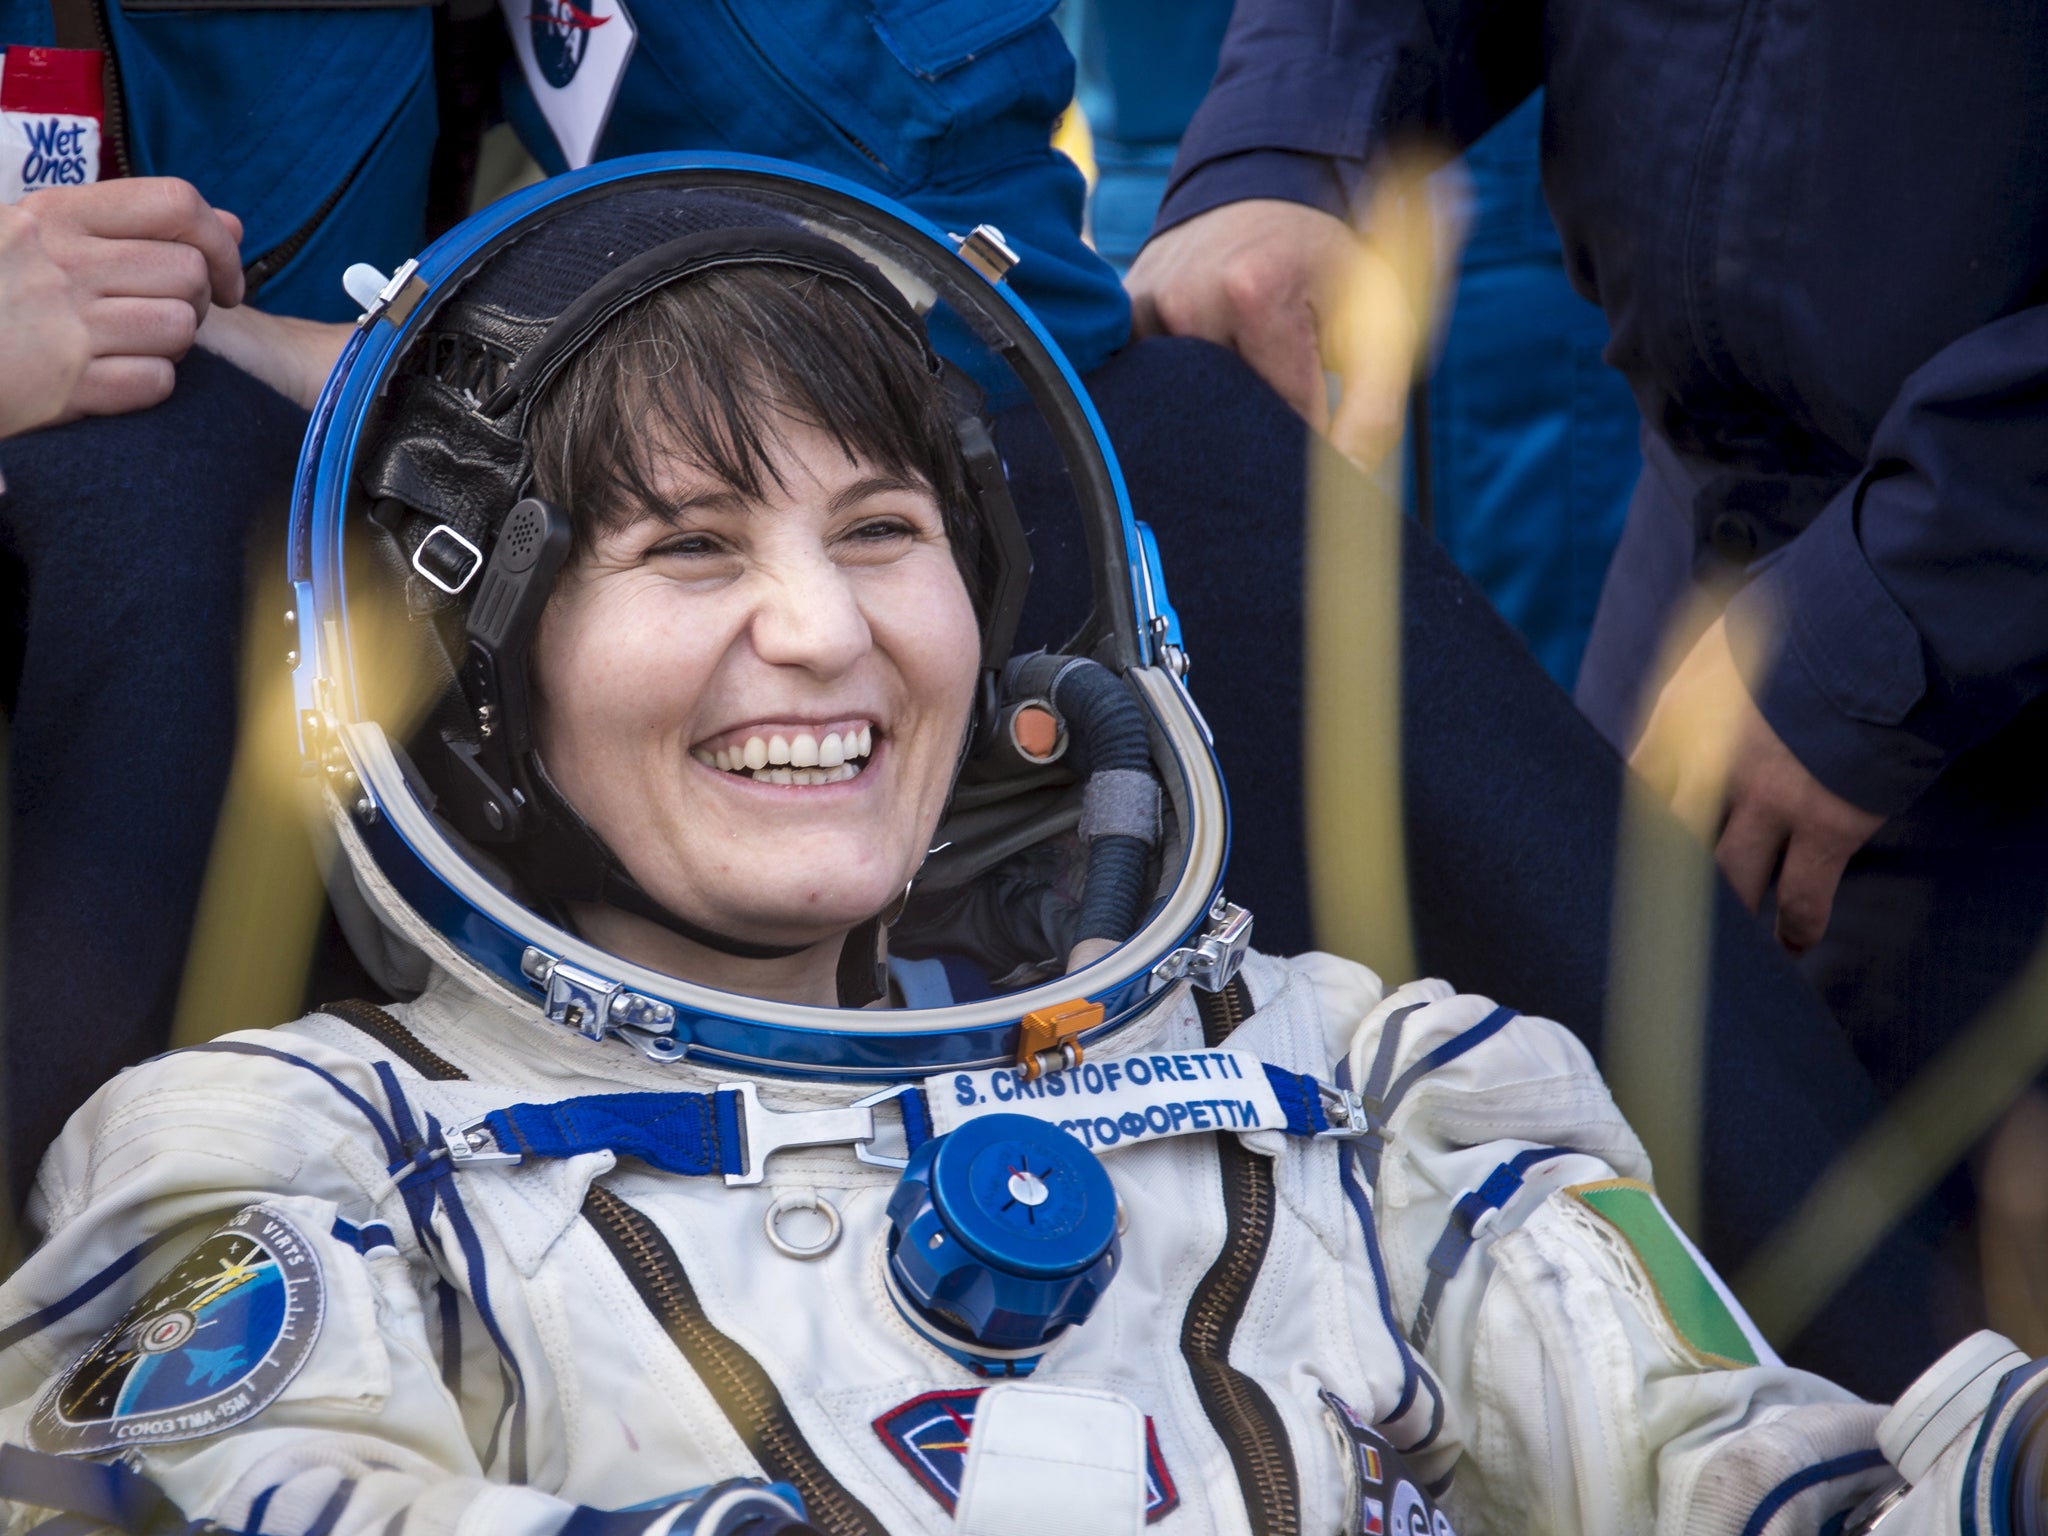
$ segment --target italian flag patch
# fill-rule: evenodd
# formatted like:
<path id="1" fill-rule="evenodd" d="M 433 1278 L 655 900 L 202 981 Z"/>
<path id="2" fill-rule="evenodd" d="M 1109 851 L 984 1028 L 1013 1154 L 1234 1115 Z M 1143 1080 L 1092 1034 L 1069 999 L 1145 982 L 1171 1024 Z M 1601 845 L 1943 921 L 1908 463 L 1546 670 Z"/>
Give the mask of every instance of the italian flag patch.
<path id="1" fill-rule="evenodd" d="M 1672 1219 L 1648 1184 L 1619 1178 L 1569 1187 L 1564 1191 L 1611 1229 L 1633 1254 L 1664 1316 L 1683 1344 L 1710 1367 L 1732 1368 L 1781 1363 L 1739 1304 Z"/>

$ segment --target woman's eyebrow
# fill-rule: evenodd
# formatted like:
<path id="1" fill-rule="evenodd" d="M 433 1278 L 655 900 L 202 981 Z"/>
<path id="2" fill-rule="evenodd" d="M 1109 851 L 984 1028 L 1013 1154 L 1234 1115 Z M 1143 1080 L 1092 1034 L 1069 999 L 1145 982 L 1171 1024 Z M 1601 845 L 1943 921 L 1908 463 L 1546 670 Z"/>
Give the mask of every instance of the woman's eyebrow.
<path id="1" fill-rule="evenodd" d="M 719 514 L 746 512 L 754 503 L 741 489 L 727 485 L 707 485 L 681 495 L 664 498 L 658 515 L 664 521 L 672 521 L 679 515 L 695 512 Z"/>
<path id="2" fill-rule="evenodd" d="M 833 513 L 841 512 L 872 496 L 901 491 L 909 491 L 930 494 L 930 488 L 922 479 L 904 474 L 876 474 L 863 477 L 844 486 L 833 496 L 827 510 Z"/>

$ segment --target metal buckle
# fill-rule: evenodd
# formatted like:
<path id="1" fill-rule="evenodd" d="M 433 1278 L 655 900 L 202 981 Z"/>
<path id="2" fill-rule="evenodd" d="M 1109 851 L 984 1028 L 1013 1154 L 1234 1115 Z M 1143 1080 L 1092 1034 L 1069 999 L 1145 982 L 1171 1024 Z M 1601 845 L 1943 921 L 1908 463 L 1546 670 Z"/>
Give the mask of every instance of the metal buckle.
<path id="1" fill-rule="evenodd" d="M 1186 978 L 1209 993 L 1220 991 L 1236 976 L 1249 950 L 1253 916 L 1247 909 L 1229 902 L 1220 892 L 1210 909 L 1204 927 L 1193 945 L 1174 949 L 1153 968 L 1153 977 L 1164 985 Z"/>
<path id="2" fill-rule="evenodd" d="M 853 1143 L 856 1159 L 871 1165 L 896 1169 L 907 1167 L 909 1160 L 909 1150 L 906 1127 L 904 1127 L 904 1155 L 900 1157 L 873 1150 L 874 1135 L 872 1111 L 882 1104 L 920 1090 L 917 1083 L 904 1083 L 880 1090 L 859 1100 L 851 1108 L 869 1110 L 871 1118 L 871 1134 L 867 1139 Z"/>
<path id="3" fill-rule="evenodd" d="M 521 973 L 545 991 L 544 1012 L 551 1021 L 567 1025 L 597 1041 L 610 1032 L 627 1034 L 648 1049 L 642 1038 L 672 1039 L 676 1023 L 676 1010 L 671 1004 L 625 989 L 622 983 L 612 982 L 547 954 L 533 946 L 527 946 L 521 955 Z M 672 1059 L 677 1050 L 673 1048 L 648 1051 L 657 1059 Z"/>
<path id="4" fill-rule="evenodd" d="M 412 568 L 432 585 L 447 595 L 458 596 L 474 579 L 484 562 L 483 554 L 478 546 L 447 523 L 440 523 L 430 530 L 413 552 L 411 559 Z M 452 585 L 429 568 L 422 558 L 437 536 L 444 535 L 453 541 L 468 558 L 468 568 L 459 581 Z"/>
<path id="5" fill-rule="evenodd" d="M 742 1130 L 741 1171 L 724 1175 L 727 1185 L 759 1184 L 765 1176 L 765 1164 L 770 1154 L 788 1147 L 849 1144 L 874 1139 L 874 1112 L 866 1103 L 830 1109 L 785 1112 L 768 1109 L 759 1102 L 757 1085 L 749 1080 L 719 1086 L 717 1093 L 739 1098 L 738 1119 Z"/>
<path id="6" fill-rule="evenodd" d="M 550 970 L 546 983 L 547 994 L 544 1006 L 548 1019 L 576 1029 L 592 1040 L 601 1040 L 606 1033 L 614 1000 L 623 990 L 622 984 L 605 980 L 565 962 L 557 962 Z"/>
<path id="7" fill-rule="evenodd" d="M 1316 1134 L 1316 1139 L 1354 1139 L 1369 1135 L 1373 1128 L 1361 1091 L 1345 1090 L 1318 1080 L 1317 1087 L 1330 1127 Z"/>
<path id="8" fill-rule="evenodd" d="M 498 1147 L 495 1136 L 485 1122 L 487 1117 L 481 1116 L 462 1124 L 444 1129 L 443 1138 L 451 1162 L 459 1166 L 477 1166 L 495 1164 L 520 1164 L 523 1160 L 523 1154 L 503 1150 Z"/>
<path id="9" fill-rule="evenodd" d="M 961 257 L 992 284 L 1000 284 L 1020 259 L 999 229 L 990 224 L 979 224 L 966 237 L 952 236 Z"/>

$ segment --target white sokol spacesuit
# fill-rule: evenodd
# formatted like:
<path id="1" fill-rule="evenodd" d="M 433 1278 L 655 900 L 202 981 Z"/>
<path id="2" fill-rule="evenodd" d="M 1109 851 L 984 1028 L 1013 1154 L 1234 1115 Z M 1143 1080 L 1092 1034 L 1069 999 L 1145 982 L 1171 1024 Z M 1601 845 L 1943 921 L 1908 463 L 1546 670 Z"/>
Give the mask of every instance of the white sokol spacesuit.
<path id="1" fill-rule="evenodd" d="M 223 1528 L 272 1536 L 637 1536 L 643 1532 L 1104 1532 L 1760 1532 L 2030 1530 L 2016 1487 L 2038 1474 L 2036 1369 L 1991 1335 L 1966 1344 L 1890 1414 L 1779 1360 L 1655 1200 L 1648 1163 L 1579 1042 L 1560 1026 L 1427 981 L 1391 991 L 1349 961 L 1248 953 L 1245 915 L 1220 898 L 1224 811 L 1156 561 L 1065 369 L 1000 288 L 1001 239 L 981 230 L 955 249 L 830 180 L 733 160 L 602 166 L 512 198 L 384 286 L 316 418 L 294 531 L 302 740 L 326 787 L 344 919 L 404 1005 L 350 1004 L 155 1060 L 110 1082 L 53 1147 L 38 1184 L 45 1243 L 0 1292 L 0 1488 L 18 1530 Z M 581 854 L 542 867 L 478 847 L 553 790 L 519 762 L 517 634 L 474 613 L 545 544 L 434 496 L 433 444 L 378 402 L 432 413 L 416 370 L 500 300 L 481 286 L 505 251 L 541 252 L 574 299 L 592 283 L 556 250 L 608 205 L 641 234 L 602 255 L 633 293 L 734 253 L 889 285 L 925 323 L 1003 354 L 1066 441 L 1102 568 L 1093 654 L 1142 711 L 1145 768 L 1082 741 L 1095 705 L 1063 659 L 1005 668 L 1016 603 L 995 603 L 987 729 L 1010 732 L 1018 692 L 1074 732 L 1084 774 L 1018 733 L 973 754 L 917 898 L 891 913 L 895 1006 L 853 1014 L 719 994 L 604 953 L 526 898 Z M 399 550 L 414 623 L 470 638 L 457 688 L 496 730 L 442 736 L 449 763 L 426 772 L 383 731 L 374 684 L 350 671 L 349 539 Z M 1144 848 L 1144 898 L 1105 938 L 1085 928 L 1115 839 Z M 945 960 L 899 958 L 919 930 L 925 950 L 1020 962 L 988 995 L 960 1001 Z M 514 378 L 555 334 L 545 322 L 498 344 Z M 1065 964 L 1030 964 L 1032 923 L 1053 931 Z M 471 378 L 457 394 L 476 413 L 498 398 Z"/>

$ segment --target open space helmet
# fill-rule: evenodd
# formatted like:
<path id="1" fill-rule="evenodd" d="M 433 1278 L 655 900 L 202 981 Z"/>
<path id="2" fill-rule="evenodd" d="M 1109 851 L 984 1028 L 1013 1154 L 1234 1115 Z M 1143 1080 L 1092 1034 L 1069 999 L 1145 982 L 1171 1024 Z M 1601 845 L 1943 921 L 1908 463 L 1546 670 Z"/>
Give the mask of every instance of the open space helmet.
<path id="1" fill-rule="evenodd" d="M 1150 532 L 1135 521 L 1103 427 L 1068 364 L 1004 281 L 1014 258 L 991 228 L 952 236 L 844 181 L 746 156 L 660 155 L 610 161 L 515 193 L 456 228 L 394 274 L 350 272 L 364 314 L 317 406 L 297 477 L 290 541 L 298 745 L 339 845 L 329 884 L 349 939 L 377 978 L 400 995 L 420 990 L 437 964 L 519 1012 L 632 1045 L 655 1060 L 882 1081 L 1013 1062 L 1048 1066 L 1148 1011 L 1181 979 L 1220 988 L 1244 955 L 1250 917 L 1222 899 L 1228 808 L 1205 726 L 1182 682 L 1187 663 Z M 837 1009 L 764 1001 L 689 983 L 612 954 L 574 931 L 570 902 L 607 900 L 731 953 L 751 947 L 695 927 L 654 901 L 553 786 L 533 747 L 525 650 L 570 543 L 565 514 L 532 496 L 525 413 L 608 317 L 653 290 L 732 263 L 766 263 L 849 286 L 913 341 L 954 405 L 975 538 L 963 562 L 983 634 L 975 718 L 934 848 L 906 896 L 847 941 Z M 883 930 L 892 959 L 936 962 L 948 979 L 942 1006 L 854 1006 L 889 1001 L 875 958 Z M 1032 549 L 1085 551 L 1087 595 L 1064 603 L 1031 580 Z M 998 442 L 1033 440 L 1058 471 L 1018 504 Z"/>

